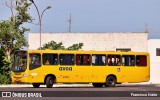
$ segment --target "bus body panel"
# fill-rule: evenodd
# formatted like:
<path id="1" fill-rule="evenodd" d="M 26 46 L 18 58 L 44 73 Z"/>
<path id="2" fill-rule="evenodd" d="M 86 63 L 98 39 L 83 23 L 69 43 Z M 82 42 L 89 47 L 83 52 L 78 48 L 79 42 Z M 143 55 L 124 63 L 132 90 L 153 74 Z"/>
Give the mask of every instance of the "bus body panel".
<path id="1" fill-rule="evenodd" d="M 110 75 L 115 75 L 118 83 L 129 82 L 129 83 L 138 82 L 145 82 L 149 81 L 150 75 L 150 60 L 149 55 L 148 53 L 140 52 L 119 52 L 99 51 L 72 51 L 52 50 L 28 50 L 27 63 L 27 70 L 26 68 L 25 72 L 12 72 L 12 80 L 13 84 L 15 82 L 34 83 L 41 83 L 43 84 L 47 75 L 50 74 L 55 75 L 57 84 L 58 83 L 104 83 L 106 82 L 106 78 Z M 109 65 L 103 66 L 95 66 L 91 65 L 87 66 L 79 65 L 59 65 L 61 64 L 55 65 L 43 65 L 42 62 L 42 57 L 43 53 L 54 54 L 75 54 L 73 55 L 80 54 L 88 54 L 92 55 L 93 54 L 118 55 L 122 56 L 123 55 L 146 55 L 147 57 L 147 66 L 142 66 L 144 67 L 138 66 L 107 66 Z M 41 67 L 36 68 L 31 70 L 29 68 L 30 66 L 29 61 L 30 63 L 29 54 L 33 54 L 31 53 L 37 53 L 41 55 Z"/>

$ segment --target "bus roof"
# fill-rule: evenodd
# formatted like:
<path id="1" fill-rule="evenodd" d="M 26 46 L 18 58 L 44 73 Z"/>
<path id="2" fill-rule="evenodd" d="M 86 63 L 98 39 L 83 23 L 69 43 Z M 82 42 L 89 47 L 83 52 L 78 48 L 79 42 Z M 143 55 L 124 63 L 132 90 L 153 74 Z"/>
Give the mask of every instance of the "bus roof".
<path id="1" fill-rule="evenodd" d="M 149 55 L 149 53 L 147 52 L 137 52 L 129 51 L 125 52 L 119 51 L 102 51 L 88 50 L 89 51 L 85 50 L 53 50 L 47 49 L 45 50 L 28 50 L 28 53 L 59 53 L 57 54 L 62 53 L 77 54 L 127 54 L 125 55 L 130 54 L 131 56 L 131 54 L 135 55 L 136 54 L 142 54 Z"/>

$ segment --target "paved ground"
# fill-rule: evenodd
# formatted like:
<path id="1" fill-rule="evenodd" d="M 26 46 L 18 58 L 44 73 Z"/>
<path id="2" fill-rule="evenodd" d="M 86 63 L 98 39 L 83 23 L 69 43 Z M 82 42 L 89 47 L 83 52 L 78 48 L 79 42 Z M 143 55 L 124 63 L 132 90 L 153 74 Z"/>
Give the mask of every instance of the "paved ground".
<path id="1" fill-rule="evenodd" d="M 160 91 L 160 84 L 121 84 L 117 85 L 114 87 L 109 87 L 95 88 L 91 85 L 93 84 L 59 84 L 53 85 L 53 88 L 46 88 L 46 86 L 45 85 L 41 85 L 40 88 L 33 88 L 33 86 L 29 84 L 24 84 L 26 85 L 21 84 L 19 85 L 13 84 L 15 85 L 0 85 L 0 91 Z"/>
<path id="2" fill-rule="evenodd" d="M 92 100 L 96 100 L 100 98 L 102 100 L 106 100 L 106 98 L 110 98 L 112 100 L 120 100 L 129 99 L 133 100 L 141 99 L 150 100 L 151 98 L 154 99 L 160 99 L 160 85 L 158 84 L 122 84 L 118 85 L 115 87 L 110 87 L 104 88 L 106 87 L 100 88 L 95 88 L 90 84 L 58 84 L 53 86 L 53 88 L 46 88 L 46 86 L 44 85 L 39 88 L 33 88 L 32 85 L 31 85 L 25 84 L 27 85 L 1 85 L 0 88 L 0 92 L 1 92 L 0 96 L 2 96 L 2 92 L 11 92 L 12 99 L 22 99 L 22 98 L 16 98 L 23 95 L 24 97 L 26 93 L 26 96 L 28 97 L 28 94 L 32 95 L 34 93 L 38 93 L 33 95 L 36 96 L 36 95 L 39 97 L 41 93 L 41 96 L 44 98 L 31 98 L 32 99 L 36 99 L 38 100 L 43 99 L 47 99 L 70 100 L 74 100 L 75 98 L 78 100 L 91 100 L 92 97 Z M 0 98 L 1 99 L 9 99 L 7 98 Z M 23 98 L 23 99 L 29 99 L 29 98 Z"/>

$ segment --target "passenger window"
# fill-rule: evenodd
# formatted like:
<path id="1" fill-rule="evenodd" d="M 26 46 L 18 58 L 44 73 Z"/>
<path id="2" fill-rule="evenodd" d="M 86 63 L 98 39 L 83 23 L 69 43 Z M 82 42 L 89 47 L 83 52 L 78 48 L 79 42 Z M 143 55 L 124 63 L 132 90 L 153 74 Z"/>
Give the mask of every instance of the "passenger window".
<path id="1" fill-rule="evenodd" d="M 58 54 L 43 54 L 43 65 L 57 65 L 58 63 Z"/>
<path id="2" fill-rule="evenodd" d="M 137 56 L 136 57 L 136 65 L 139 66 L 147 66 L 147 57 L 144 55 L 139 55 Z"/>
<path id="3" fill-rule="evenodd" d="M 74 65 L 74 54 L 60 54 L 59 58 L 61 66 L 62 65 Z"/>
<path id="4" fill-rule="evenodd" d="M 108 57 L 108 66 L 121 66 L 121 58 L 120 60 L 121 56 L 119 55 L 108 55 L 107 59 Z"/>
<path id="5" fill-rule="evenodd" d="M 122 58 L 122 65 L 125 66 L 135 66 L 135 56 L 133 55 L 123 55 Z"/>
<path id="6" fill-rule="evenodd" d="M 90 65 L 90 55 L 88 54 L 77 54 L 76 57 L 76 65 Z"/>
<path id="7" fill-rule="evenodd" d="M 29 69 L 31 70 L 37 68 L 41 66 L 41 55 L 39 54 L 30 54 L 30 56 L 29 54 L 30 58 L 29 65 L 30 63 Z"/>
<path id="8" fill-rule="evenodd" d="M 92 65 L 97 65 L 100 66 L 98 65 L 105 66 L 106 64 L 106 55 L 92 55 Z"/>

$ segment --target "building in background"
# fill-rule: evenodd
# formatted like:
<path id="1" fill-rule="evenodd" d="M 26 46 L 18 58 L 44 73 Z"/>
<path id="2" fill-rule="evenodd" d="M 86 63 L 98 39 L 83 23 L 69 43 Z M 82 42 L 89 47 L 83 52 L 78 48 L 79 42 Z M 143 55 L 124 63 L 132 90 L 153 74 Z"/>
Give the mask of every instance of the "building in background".
<path id="1" fill-rule="evenodd" d="M 41 37 L 42 41 L 41 39 L 42 46 L 45 43 L 47 43 L 53 40 L 56 42 L 61 42 L 67 47 L 71 46 L 72 44 L 79 43 L 83 43 L 84 45 L 82 49 L 85 50 L 102 50 L 102 51 L 106 50 L 110 50 L 115 51 L 120 49 L 123 50 L 140 51 L 147 51 L 148 39 L 148 34 L 146 33 L 42 33 Z M 36 49 L 40 47 L 40 35 L 36 33 L 29 33 L 28 40 L 29 45 L 29 49 Z"/>
<path id="2" fill-rule="evenodd" d="M 151 67 L 150 72 L 150 82 L 153 83 L 160 83 L 160 78 L 158 78 L 160 75 L 160 39 L 148 39 L 148 33 L 142 33 L 144 32 L 137 33 L 130 32 L 126 33 L 42 33 L 41 37 L 42 41 L 41 40 L 42 45 L 45 43 L 47 43 L 53 40 L 53 41 L 57 42 L 61 42 L 67 47 L 71 46 L 72 44 L 79 43 L 83 43 L 84 45 L 82 49 L 85 50 L 102 50 L 100 51 L 109 50 L 114 51 L 118 50 L 129 51 L 127 50 L 142 52 L 149 52 L 150 54 Z M 28 36 L 29 49 L 36 49 L 40 47 L 40 35 L 37 33 L 29 33 Z"/>
<path id="3" fill-rule="evenodd" d="M 151 69 L 150 70 L 151 77 L 150 78 L 150 82 L 156 83 L 160 83 L 160 77 L 159 79 L 160 73 L 160 39 L 148 39 L 148 51 L 150 54 Z"/>

